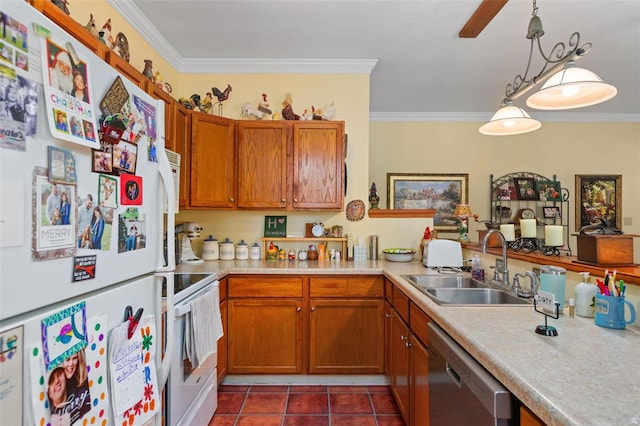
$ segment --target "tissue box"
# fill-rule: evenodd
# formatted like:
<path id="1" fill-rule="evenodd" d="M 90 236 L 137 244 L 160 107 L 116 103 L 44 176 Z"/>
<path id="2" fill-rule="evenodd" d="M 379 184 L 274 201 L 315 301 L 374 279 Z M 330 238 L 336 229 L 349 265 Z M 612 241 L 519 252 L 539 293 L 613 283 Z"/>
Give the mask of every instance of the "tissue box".
<path id="1" fill-rule="evenodd" d="M 577 235 L 577 257 L 579 261 L 596 265 L 615 265 L 620 266 L 633 265 L 634 252 L 633 245 L 633 238 L 638 235 Z"/>

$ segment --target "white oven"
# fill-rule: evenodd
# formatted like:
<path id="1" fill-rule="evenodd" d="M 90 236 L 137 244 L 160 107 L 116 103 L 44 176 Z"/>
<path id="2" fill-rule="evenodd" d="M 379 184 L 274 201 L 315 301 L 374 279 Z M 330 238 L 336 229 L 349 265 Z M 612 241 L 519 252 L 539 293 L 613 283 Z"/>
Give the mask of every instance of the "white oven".
<path id="1" fill-rule="evenodd" d="M 165 402 L 166 406 L 165 415 L 165 424 L 173 426 L 184 425 L 208 425 L 217 407 L 217 350 L 195 369 L 185 355 L 185 333 L 187 318 L 193 300 L 213 290 L 219 300 L 219 285 L 216 274 L 176 273 L 174 277 L 174 288 L 175 292 L 174 301 L 175 323 L 171 367 L 166 388 Z M 220 316 L 219 304 L 211 308 Z"/>

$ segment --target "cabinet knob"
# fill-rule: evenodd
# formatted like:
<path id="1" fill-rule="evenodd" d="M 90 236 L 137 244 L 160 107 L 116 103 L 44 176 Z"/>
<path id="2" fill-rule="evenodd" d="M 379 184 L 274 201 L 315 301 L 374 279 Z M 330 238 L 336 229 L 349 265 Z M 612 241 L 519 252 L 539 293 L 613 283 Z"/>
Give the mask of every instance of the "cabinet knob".
<path id="1" fill-rule="evenodd" d="M 401 341 L 405 341 L 409 338 L 407 336 L 401 335 L 400 338 Z"/>
<path id="2" fill-rule="evenodd" d="M 302 309 L 299 305 L 296 309 L 296 312 L 301 312 L 302 310 Z"/>
<path id="3" fill-rule="evenodd" d="M 317 307 L 313 306 L 310 308 L 311 312 L 315 312 L 316 308 Z"/>
<path id="4" fill-rule="evenodd" d="M 385 313 L 385 317 L 388 319 L 392 318 L 394 316 L 392 315 L 387 313 L 386 315 Z"/>
<path id="5" fill-rule="evenodd" d="M 297 198 L 294 198 L 293 201 L 295 203 L 299 202 L 298 201 Z"/>
<path id="6" fill-rule="evenodd" d="M 235 201 L 233 197 L 231 197 L 230 200 L 230 202 L 234 202 Z"/>
<path id="7" fill-rule="evenodd" d="M 405 341 L 405 346 L 406 348 L 410 348 L 412 345 L 411 343 L 407 341 L 406 343 Z"/>
<path id="8" fill-rule="evenodd" d="M 284 199 L 283 197 L 281 200 L 282 203 L 285 203 L 286 201 L 285 197 Z"/>

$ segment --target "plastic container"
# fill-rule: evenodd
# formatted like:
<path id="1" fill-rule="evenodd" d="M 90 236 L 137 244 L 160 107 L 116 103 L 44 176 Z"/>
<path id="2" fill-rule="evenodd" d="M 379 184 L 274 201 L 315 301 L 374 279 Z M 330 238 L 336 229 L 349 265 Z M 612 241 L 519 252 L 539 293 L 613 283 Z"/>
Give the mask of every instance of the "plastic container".
<path id="1" fill-rule="evenodd" d="M 245 242 L 243 238 L 239 244 L 235 246 L 235 259 L 240 260 L 248 260 L 249 256 L 249 247 Z"/>
<path id="2" fill-rule="evenodd" d="M 220 256 L 219 249 L 219 241 L 211 235 L 207 239 L 203 241 L 203 247 L 202 254 L 203 260 L 218 260 Z"/>
<path id="3" fill-rule="evenodd" d="M 597 285 L 589 283 L 589 272 L 579 272 L 582 276 L 582 282 L 577 285 L 575 289 L 575 311 L 578 316 L 592 318 L 595 314 L 595 295 L 598 289 Z"/>
<path id="4" fill-rule="evenodd" d="M 545 265 L 540 267 L 540 290 L 543 291 L 553 293 L 556 301 L 560 303 L 559 310 L 561 315 L 564 307 L 565 299 L 566 277 L 566 270 L 561 267 Z"/>
<path id="5" fill-rule="evenodd" d="M 234 243 L 227 238 L 221 243 L 220 244 L 220 259 L 223 260 L 234 260 L 235 256 L 235 250 Z"/>

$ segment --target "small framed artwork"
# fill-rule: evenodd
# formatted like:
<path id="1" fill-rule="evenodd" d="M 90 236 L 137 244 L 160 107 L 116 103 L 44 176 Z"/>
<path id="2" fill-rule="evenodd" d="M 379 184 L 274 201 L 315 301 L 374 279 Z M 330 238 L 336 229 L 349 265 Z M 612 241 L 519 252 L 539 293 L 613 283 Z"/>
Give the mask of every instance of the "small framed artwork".
<path id="1" fill-rule="evenodd" d="M 143 201 L 142 180 L 141 176 L 125 174 L 121 175 L 120 190 L 120 201 L 122 205 L 141 205 Z"/>
<path id="2" fill-rule="evenodd" d="M 558 181 L 536 181 L 536 189 L 538 192 L 541 201 L 562 201 L 562 196 L 560 182 Z"/>
<path id="3" fill-rule="evenodd" d="M 560 218 L 560 209 L 559 207 L 551 206 L 544 206 L 543 209 L 543 217 L 547 219 L 556 219 Z"/>
<path id="4" fill-rule="evenodd" d="M 516 191 L 516 200 L 539 200 L 538 192 L 536 191 L 535 180 L 532 178 L 513 178 L 514 183 Z"/>
<path id="5" fill-rule="evenodd" d="M 92 150 L 92 172 L 102 173 L 106 173 L 108 174 L 113 172 L 113 161 L 112 152 L 110 151 Z"/>
<path id="6" fill-rule="evenodd" d="M 135 174 L 137 157 L 137 145 L 121 140 L 118 144 L 114 146 L 113 161 L 113 168 L 125 173 Z"/>
<path id="7" fill-rule="evenodd" d="M 98 201 L 98 205 L 102 207 L 113 208 L 118 208 L 117 195 L 117 179 L 112 176 L 101 174 L 99 176 Z"/>
<path id="8" fill-rule="evenodd" d="M 622 221 L 622 175 L 575 175 L 576 193 L 576 232 L 582 227 L 591 224 L 593 220 L 604 219 L 610 227 L 614 227 L 621 231 Z"/>
<path id="9" fill-rule="evenodd" d="M 264 237 L 286 237 L 286 232 L 287 216 L 265 216 L 264 233 Z"/>

